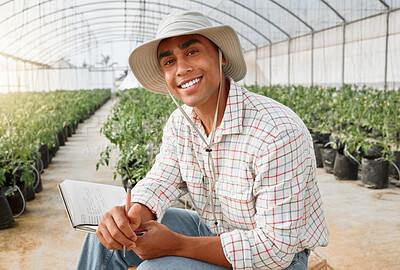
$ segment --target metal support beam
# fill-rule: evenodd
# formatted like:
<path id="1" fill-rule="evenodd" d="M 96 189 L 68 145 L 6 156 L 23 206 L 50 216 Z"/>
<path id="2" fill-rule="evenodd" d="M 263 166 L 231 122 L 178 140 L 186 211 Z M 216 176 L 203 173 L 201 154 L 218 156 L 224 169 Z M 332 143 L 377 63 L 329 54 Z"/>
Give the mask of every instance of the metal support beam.
<path id="1" fill-rule="evenodd" d="M 378 1 L 386 8 L 386 26 L 385 45 L 385 58 L 384 77 L 384 89 L 386 90 L 388 87 L 387 83 L 388 69 L 388 53 L 389 35 L 389 23 L 390 11 L 390 7 L 385 1 L 381 0 Z"/>
<path id="2" fill-rule="evenodd" d="M 260 14 L 254 10 L 247 7 L 246 5 L 234 0 L 230 0 L 230 2 L 232 2 L 240 6 L 240 7 L 249 11 L 261 18 L 265 21 L 272 25 L 273 26 L 281 32 L 288 38 L 290 38 L 290 35 L 280 27 L 264 16 Z M 271 43 L 271 40 L 268 41 Z"/>
<path id="3" fill-rule="evenodd" d="M 311 34 L 311 86 L 315 85 L 314 84 L 314 30 Z"/>
<path id="4" fill-rule="evenodd" d="M 260 48 L 256 47 L 255 52 L 255 86 L 257 90 L 258 80 L 258 74 L 256 73 L 258 73 L 257 69 L 258 71 L 257 63 L 258 53 L 258 49 Z"/>
<path id="5" fill-rule="evenodd" d="M 388 8 L 386 15 L 386 28 L 385 45 L 385 59 L 384 76 L 384 89 L 386 90 L 388 87 L 387 81 L 388 73 L 388 54 L 389 36 L 389 22 L 390 12 Z"/>
<path id="6" fill-rule="evenodd" d="M 313 33 L 314 31 L 313 27 L 310 25 L 296 14 L 292 11 L 281 4 L 274 0 L 270 0 L 270 1 L 287 12 L 302 23 L 304 25 Z M 290 85 L 290 58 L 291 60 L 290 54 L 290 50 L 291 38 L 289 38 L 288 41 L 288 85 Z"/>
<path id="7" fill-rule="evenodd" d="M 38 62 L 32 61 L 22 58 L 11 55 L 6 53 L 0 52 L 0 55 L 4 56 L 2 57 L 10 58 L 16 61 L 19 61 L 29 63 L 40 67 L 44 67 L 49 68 L 50 66 L 46 64 Z"/>
<path id="8" fill-rule="evenodd" d="M 336 14 L 336 16 L 340 18 L 342 22 L 343 26 L 343 36 L 342 53 L 342 85 L 344 85 L 345 67 L 345 35 L 346 23 L 346 19 L 335 9 L 324 0 L 321 0 L 321 2 L 325 4 L 328 8 Z"/>
<path id="9" fill-rule="evenodd" d="M 342 86 L 344 86 L 345 82 L 345 52 L 346 36 L 345 38 L 346 32 L 346 23 L 343 23 L 343 33 L 342 50 Z"/>
<path id="10" fill-rule="evenodd" d="M 88 46 L 99 41 L 99 38 L 105 35 L 117 37 L 120 36 L 123 38 L 124 34 L 123 29 L 116 31 L 110 31 L 104 28 L 96 32 L 96 41 L 90 42 L 91 38 L 90 36 L 84 37 L 82 39 L 81 35 L 74 35 L 69 38 L 64 40 L 60 40 L 60 41 L 48 47 L 47 50 L 43 50 L 36 54 L 32 54 L 26 53 L 27 57 L 29 54 L 29 58 L 38 59 L 42 59 L 46 56 L 48 56 L 49 51 L 59 52 L 58 54 L 62 55 L 65 51 L 61 49 L 71 46 L 70 51 L 74 50 L 75 47 L 79 45 Z M 59 57 L 57 54 L 53 54 L 51 58 L 46 61 L 47 63 L 52 64 L 55 59 L 59 60 L 62 56 Z M 150 38 L 152 37 L 151 33 L 145 33 L 146 37 Z M 112 32 L 114 34 L 108 34 Z"/>
<path id="11" fill-rule="evenodd" d="M 7 81 L 8 93 L 10 93 L 10 80 L 9 75 L 10 73 L 8 63 L 8 58 L 6 58 L 6 63 L 7 77 Z"/>
<path id="12" fill-rule="evenodd" d="M 264 38 L 268 40 L 268 38 L 261 32 L 257 29 L 246 22 L 232 15 L 225 11 L 211 6 L 207 4 L 203 3 L 199 1 L 193 0 L 192 2 L 196 3 L 200 5 L 210 7 L 217 11 L 222 13 L 243 24 L 250 28 L 253 31 L 260 35 Z M 72 6 L 67 8 L 61 9 L 45 14 L 40 18 L 43 18 L 49 16 L 53 16 L 57 13 L 63 12 L 68 10 L 75 9 L 82 7 L 87 7 L 93 5 L 98 5 L 104 3 L 116 3 L 120 1 L 101 1 L 94 3 L 88 3 Z M 168 8 L 183 9 L 178 6 L 174 6 L 167 4 L 162 4 L 158 2 L 148 1 L 147 0 L 146 4 L 152 4 L 158 7 L 161 5 Z M 126 13 L 126 10 L 137 10 L 137 8 L 129 8 L 123 7 L 125 8 L 108 8 L 107 10 L 114 10 L 123 9 Z M 251 42 L 249 38 L 240 33 L 237 33 L 241 36 L 251 44 L 254 45 L 254 42 Z M 160 14 L 164 14 L 165 15 L 169 13 L 157 10 L 152 10 L 152 12 L 156 12 Z M 29 21 L 24 24 L 26 25 L 32 23 L 40 19 L 38 18 Z M 64 18 L 68 17 L 80 15 L 84 14 L 75 12 L 73 15 L 68 15 Z M 17 28 L 15 28 L 8 32 L 5 36 L 9 35 L 10 33 L 14 33 Z M 38 6 L 39 5 L 35 5 L 24 9 L 28 10 Z M 44 2 L 40 4 L 46 4 L 55 0 L 49 0 Z M 13 17 L 11 16 L 0 22 L 0 24 L 5 21 L 6 21 Z M 208 18 L 212 21 L 217 22 L 214 18 Z M 92 12 L 95 10 L 89 10 L 84 13 Z M 21 11 L 12 15 L 14 16 L 21 13 Z M 134 2 L 141 3 L 141 1 L 131 1 Z M 90 30 L 90 34 L 92 34 L 92 30 Z M 88 22 L 85 20 L 86 24 Z M 87 25 L 90 27 L 90 24 Z"/>
<path id="13" fill-rule="evenodd" d="M 269 62 L 269 66 L 270 66 L 269 70 L 270 76 L 269 75 L 270 79 L 270 86 L 272 86 L 272 43 L 270 44 L 270 48 L 269 52 L 270 50 L 269 54 L 270 52 Z"/>
<path id="14" fill-rule="evenodd" d="M 291 49 L 290 51 L 291 43 L 291 39 L 288 39 L 288 87 L 291 83 L 290 70 L 291 66 L 290 63 L 291 59 L 290 55 L 291 57 L 290 53 Z"/>

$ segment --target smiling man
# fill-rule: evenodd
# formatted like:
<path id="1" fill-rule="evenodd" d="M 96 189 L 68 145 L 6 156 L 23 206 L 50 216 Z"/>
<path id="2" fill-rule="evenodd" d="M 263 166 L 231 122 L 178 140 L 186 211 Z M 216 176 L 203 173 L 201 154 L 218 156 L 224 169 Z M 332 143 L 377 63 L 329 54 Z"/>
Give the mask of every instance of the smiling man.
<path id="1" fill-rule="evenodd" d="M 311 137 L 305 125 L 292 110 L 273 100 L 250 92 L 236 84 L 246 75 L 246 67 L 240 43 L 235 31 L 229 26 L 213 26 L 202 14 L 195 12 L 184 12 L 167 16 L 161 21 L 156 39 L 141 45 L 132 52 L 129 60 L 132 71 L 141 84 L 150 91 L 170 95 L 178 107 L 171 115 L 164 129 L 162 146 L 151 171 L 132 190 L 132 206 L 127 214 L 123 206 L 117 206 L 104 215 L 96 234 L 87 236 L 78 265 L 78 269 L 126 269 L 130 264 L 142 269 L 306 269 L 309 252 L 318 246 L 327 245 L 327 229 L 320 195 L 316 180 L 316 166 Z M 196 211 L 171 208 L 172 203 L 187 191 Z M 125 258 L 121 251 L 124 245 L 129 248 Z M 138 237 L 135 232 L 143 232 Z M 185 104 L 180 105 L 176 98 Z"/>

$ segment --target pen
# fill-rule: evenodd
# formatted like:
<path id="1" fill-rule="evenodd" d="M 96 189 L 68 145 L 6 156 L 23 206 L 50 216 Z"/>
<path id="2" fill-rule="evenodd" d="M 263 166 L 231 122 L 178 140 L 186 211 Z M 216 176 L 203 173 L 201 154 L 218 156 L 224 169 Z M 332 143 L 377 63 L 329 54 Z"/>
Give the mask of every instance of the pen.
<path id="1" fill-rule="evenodd" d="M 131 206 L 131 190 L 132 188 L 130 184 L 128 184 L 126 198 L 125 211 L 126 215 L 127 215 Z M 123 246 L 123 256 L 126 257 L 126 250 L 127 250 L 126 246 Z"/>

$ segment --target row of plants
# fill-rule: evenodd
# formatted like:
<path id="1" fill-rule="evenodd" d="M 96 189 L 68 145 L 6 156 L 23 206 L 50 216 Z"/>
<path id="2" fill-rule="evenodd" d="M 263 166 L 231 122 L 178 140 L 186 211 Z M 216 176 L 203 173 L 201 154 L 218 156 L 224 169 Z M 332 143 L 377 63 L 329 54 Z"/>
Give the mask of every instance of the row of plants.
<path id="1" fill-rule="evenodd" d="M 376 188 L 387 186 L 388 175 L 399 180 L 400 154 L 400 141 L 399 137 L 400 127 L 400 94 L 398 90 L 380 90 L 368 88 L 359 88 L 350 85 L 346 85 L 340 88 L 315 86 L 309 87 L 297 86 L 283 87 L 279 86 L 255 88 L 256 87 L 248 87 L 253 91 L 270 97 L 293 109 L 303 120 L 310 130 L 314 139 L 317 157 L 325 158 L 329 152 L 333 152 L 328 163 L 321 162 L 328 167 L 327 172 L 332 172 L 336 159 L 344 159 L 348 163 L 352 163 L 354 169 L 352 179 L 356 179 L 357 166 L 362 165 L 364 173 L 361 177 L 362 183 L 366 186 Z M 378 174 L 383 179 L 374 184 L 366 175 L 371 166 L 381 167 L 383 174 Z M 336 166 L 338 172 L 343 170 L 343 162 Z M 344 178 L 337 173 L 337 178 Z M 375 173 L 369 178 L 376 178 Z"/>
<path id="2" fill-rule="evenodd" d="M 109 139 L 111 143 L 100 155 L 100 159 L 97 165 L 97 170 L 100 165 L 109 166 L 111 153 L 114 149 L 118 149 L 119 153 L 119 157 L 115 164 L 114 179 L 119 175 L 121 176 L 125 189 L 128 182 L 133 185 L 144 177 L 154 163 L 155 157 L 159 150 L 162 137 L 162 130 L 169 116 L 176 107 L 172 100 L 167 96 L 157 94 L 149 92 L 143 89 L 128 89 L 117 93 L 120 99 L 119 103 L 113 107 L 112 111 L 102 129 L 102 133 Z"/>
<path id="3" fill-rule="evenodd" d="M 35 193 L 40 192 L 42 187 L 40 174 L 47 168 L 60 146 L 62 146 L 75 131 L 79 123 L 85 120 L 110 98 L 112 92 L 108 89 L 100 89 L 96 90 L 90 90 L 68 91 L 62 90 L 51 92 L 23 92 L 0 94 L 0 202 L 7 198 L 10 211 L 15 218 L 25 211 L 25 202 L 35 198 Z M 14 224 L 14 219 L 8 224 L 2 223 L 5 213 L 0 214 L 0 228 Z M 2 211 L 7 209 L 2 205 Z"/>
<path id="4" fill-rule="evenodd" d="M 336 157 L 346 156 L 346 161 L 357 165 L 361 165 L 363 159 L 367 158 L 388 163 L 399 164 L 400 160 L 398 153 L 400 146 L 399 132 L 400 128 L 400 95 L 398 90 L 380 90 L 368 88 L 359 88 L 350 85 L 346 85 L 340 88 L 314 86 L 310 87 L 296 86 L 246 87 L 251 91 L 270 97 L 289 107 L 298 114 L 308 127 L 312 134 L 319 167 L 323 166 L 321 159 L 326 149 L 333 149 Z M 121 100 L 114 108 L 103 128 L 102 131 L 112 144 L 103 152 L 97 165 L 109 165 L 111 152 L 116 148 L 120 151 L 114 176 L 121 175 L 125 183 L 129 179 L 133 184 L 142 179 L 151 167 L 158 150 L 162 134 L 162 128 L 169 115 L 176 107 L 168 97 L 151 93 L 143 89 L 130 89 L 120 93 Z M 392 166 L 390 170 L 392 176 L 398 178 L 398 171 Z M 337 165 L 337 171 L 343 170 L 343 165 Z M 334 159 L 330 164 L 333 169 Z M 370 187 L 382 187 L 381 185 Z"/>

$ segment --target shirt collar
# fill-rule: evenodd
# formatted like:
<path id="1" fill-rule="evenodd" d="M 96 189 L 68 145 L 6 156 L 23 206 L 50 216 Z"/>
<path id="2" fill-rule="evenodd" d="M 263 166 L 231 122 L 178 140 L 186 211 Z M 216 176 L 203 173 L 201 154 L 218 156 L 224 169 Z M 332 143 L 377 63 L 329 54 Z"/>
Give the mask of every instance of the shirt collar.
<path id="1" fill-rule="evenodd" d="M 230 89 L 224 114 L 223 119 L 219 127 L 222 135 L 233 134 L 237 134 L 242 132 L 243 116 L 243 89 L 235 82 L 231 80 L 230 83 Z"/>
<path id="2" fill-rule="evenodd" d="M 230 82 L 230 88 L 229 92 L 226 106 L 223 118 L 221 124 L 217 128 L 215 136 L 219 137 L 222 135 L 234 134 L 238 134 L 242 132 L 243 114 L 243 89 L 235 82 L 232 79 Z M 188 115 L 190 116 L 194 124 L 203 132 L 204 129 L 201 123 L 200 119 L 195 112 L 191 106 Z"/>

